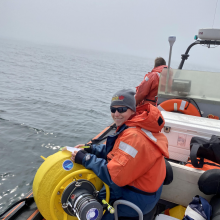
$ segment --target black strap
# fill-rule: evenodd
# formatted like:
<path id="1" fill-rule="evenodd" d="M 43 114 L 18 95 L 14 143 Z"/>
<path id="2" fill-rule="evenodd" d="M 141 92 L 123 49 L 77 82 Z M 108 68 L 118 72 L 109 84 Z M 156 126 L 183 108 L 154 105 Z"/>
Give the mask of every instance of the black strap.
<path id="1" fill-rule="evenodd" d="M 202 168 L 204 163 L 204 158 L 201 157 L 199 161 L 197 158 L 197 153 L 199 149 L 202 145 L 197 143 L 194 143 L 192 146 L 191 150 L 190 151 L 190 158 L 193 166 L 197 168 Z"/>
<path id="2" fill-rule="evenodd" d="M 107 135 L 109 131 L 110 132 L 112 129 L 116 129 L 117 127 L 115 123 L 114 124 L 110 126 L 107 130 L 96 139 L 91 139 L 90 142 L 91 140 L 91 144 L 86 144 L 85 146 L 91 145 L 90 146 L 94 144 L 97 144 L 102 141 L 108 137 L 108 134 L 106 137 L 106 133 Z"/>
<path id="3" fill-rule="evenodd" d="M 218 143 L 214 143 L 210 144 L 210 146 L 213 152 L 215 157 L 213 161 L 218 163 L 219 165 L 220 163 L 220 142 Z M 218 136 L 217 139 L 218 141 Z"/>
<path id="4" fill-rule="evenodd" d="M 144 99 L 147 101 L 155 102 L 156 104 L 156 101 L 154 100 Z"/>
<path id="5" fill-rule="evenodd" d="M 128 185 L 124 187 L 128 189 L 129 189 L 129 190 L 134 192 L 137 193 L 145 195 L 150 195 L 148 196 L 155 195 L 156 195 L 156 192 L 152 193 L 145 192 L 143 191 Z"/>

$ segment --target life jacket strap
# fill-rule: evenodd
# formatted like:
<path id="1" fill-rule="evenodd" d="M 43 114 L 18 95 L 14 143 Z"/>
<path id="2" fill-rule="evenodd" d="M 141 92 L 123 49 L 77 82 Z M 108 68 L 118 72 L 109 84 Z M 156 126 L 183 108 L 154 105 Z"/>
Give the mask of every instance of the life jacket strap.
<path id="1" fill-rule="evenodd" d="M 156 100 L 145 99 L 143 100 L 150 101 L 156 103 Z"/>

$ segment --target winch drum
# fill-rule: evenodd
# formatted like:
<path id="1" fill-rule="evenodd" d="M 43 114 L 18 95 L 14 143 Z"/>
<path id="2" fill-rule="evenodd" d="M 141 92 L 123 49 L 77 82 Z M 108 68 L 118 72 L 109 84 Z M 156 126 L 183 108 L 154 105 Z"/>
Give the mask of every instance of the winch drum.
<path id="1" fill-rule="evenodd" d="M 61 200 L 62 206 L 65 212 L 69 215 L 73 216 L 78 217 L 81 219 L 89 219 L 100 220 L 102 217 L 103 209 L 102 205 L 98 202 L 96 198 L 98 194 L 98 192 L 92 183 L 87 180 L 83 179 L 79 179 L 79 180 L 73 182 L 68 185 L 65 189 L 62 196 Z"/>

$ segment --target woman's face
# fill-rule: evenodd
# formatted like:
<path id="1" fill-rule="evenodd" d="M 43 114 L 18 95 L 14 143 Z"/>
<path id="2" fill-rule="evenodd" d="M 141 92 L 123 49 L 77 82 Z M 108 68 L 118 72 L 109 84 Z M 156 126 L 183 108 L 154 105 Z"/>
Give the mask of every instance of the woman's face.
<path id="1" fill-rule="evenodd" d="M 120 113 L 116 110 L 115 113 L 112 113 L 111 111 L 111 115 L 113 119 L 116 124 L 116 126 L 122 126 L 120 125 L 124 124 L 124 122 L 128 120 L 132 114 L 136 113 L 135 112 L 128 108 L 126 112 Z M 115 108 L 122 107 L 126 107 L 124 106 L 111 106 Z"/>

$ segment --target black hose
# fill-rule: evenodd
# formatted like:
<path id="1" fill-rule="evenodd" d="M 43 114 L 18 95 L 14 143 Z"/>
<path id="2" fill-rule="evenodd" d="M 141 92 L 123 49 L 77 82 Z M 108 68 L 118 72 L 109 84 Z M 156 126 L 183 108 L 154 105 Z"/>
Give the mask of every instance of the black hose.
<path id="1" fill-rule="evenodd" d="M 195 104 L 197 108 L 199 111 L 201 118 L 202 116 L 201 111 L 198 105 L 194 99 L 190 98 Z"/>
<path id="2" fill-rule="evenodd" d="M 35 197 L 30 197 L 28 198 L 24 198 L 18 201 L 13 204 L 1 214 L 0 213 L 0 218 L 1 218 L 11 209 L 15 206 L 22 202 L 25 202 L 25 205 L 28 206 L 33 202 L 34 198 Z"/>
<path id="3" fill-rule="evenodd" d="M 194 99 L 190 98 L 181 97 L 179 98 L 174 98 L 177 99 L 183 99 L 184 101 L 184 99 L 188 101 L 188 103 L 190 103 L 191 103 L 191 100 L 194 102 L 199 112 L 201 117 L 202 117 L 201 111 L 198 105 Z M 188 106 L 184 109 L 187 109 L 189 105 L 190 104 L 188 104 Z"/>

